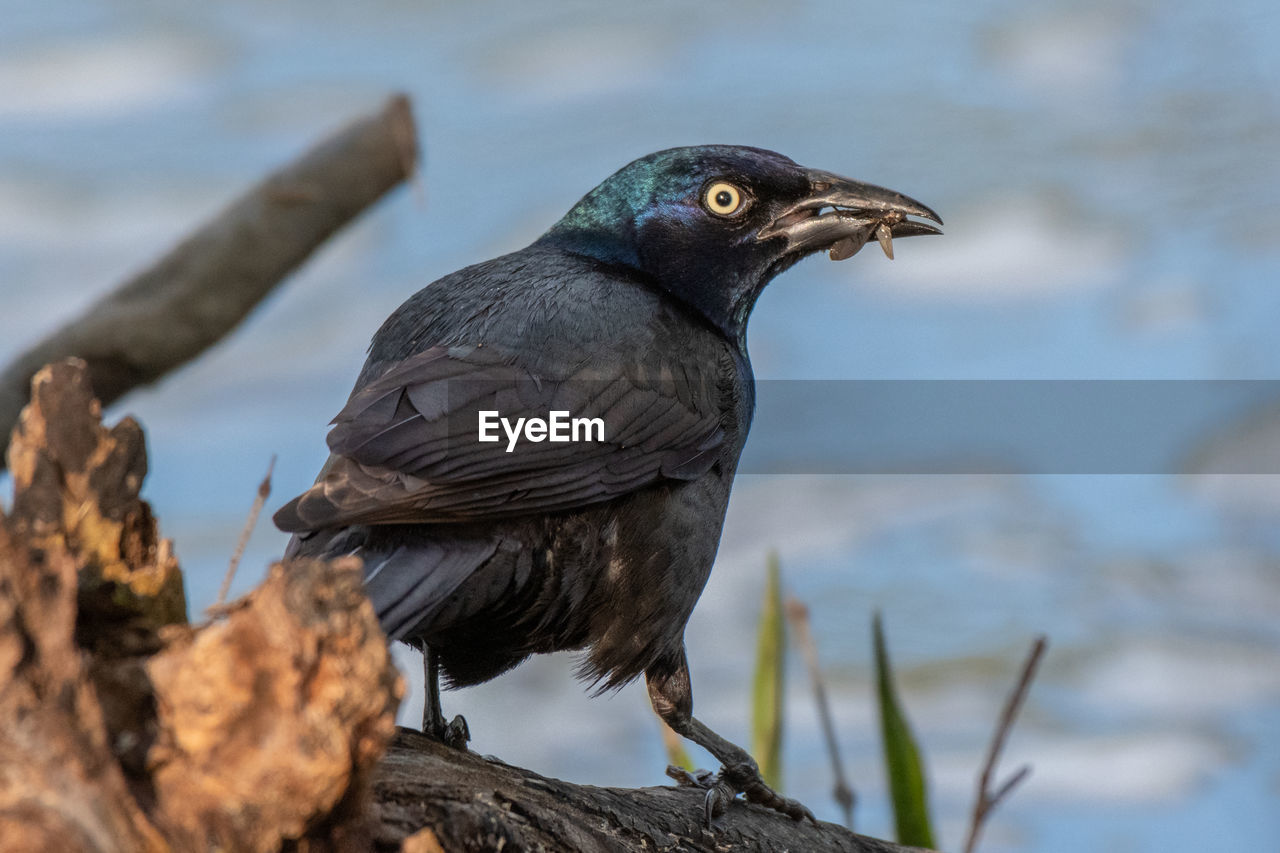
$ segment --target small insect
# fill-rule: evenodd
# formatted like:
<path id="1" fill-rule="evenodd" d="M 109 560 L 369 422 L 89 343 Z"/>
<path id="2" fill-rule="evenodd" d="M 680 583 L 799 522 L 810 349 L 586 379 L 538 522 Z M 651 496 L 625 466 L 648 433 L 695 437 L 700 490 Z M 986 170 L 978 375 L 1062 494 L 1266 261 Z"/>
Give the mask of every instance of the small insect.
<path id="1" fill-rule="evenodd" d="M 859 251 L 864 242 L 851 237 L 847 237 L 833 244 L 829 250 L 829 258 L 834 261 L 840 261 L 851 257 Z"/>
<path id="2" fill-rule="evenodd" d="M 892 231 L 890 226 L 882 222 L 875 228 L 875 235 L 886 257 L 892 260 L 894 257 L 892 243 Z"/>
<path id="3" fill-rule="evenodd" d="M 886 257 L 892 260 L 894 256 L 892 241 L 892 226 L 902 222 L 904 218 L 901 214 L 895 211 L 891 211 L 876 225 L 872 232 L 879 243 Z M 846 259 L 857 253 L 868 240 L 870 235 L 866 235 L 860 240 L 854 237 L 848 237 L 833 244 L 829 250 L 829 256 L 831 260 L 838 261 Z"/>

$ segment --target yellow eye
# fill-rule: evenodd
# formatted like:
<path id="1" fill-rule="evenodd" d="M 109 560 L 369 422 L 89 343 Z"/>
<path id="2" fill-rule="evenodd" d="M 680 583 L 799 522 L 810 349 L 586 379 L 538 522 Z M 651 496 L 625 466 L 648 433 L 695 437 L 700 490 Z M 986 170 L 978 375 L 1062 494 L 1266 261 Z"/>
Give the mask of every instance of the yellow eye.
<path id="1" fill-rule="evenodd" d="M 716 181 L 709 185 L 703 194 L 703 204 L 713 214 L 726 217 L 735 215 L 744 209 L 748 200 L 746 194 L 736 186 L 724 181 Z"/>

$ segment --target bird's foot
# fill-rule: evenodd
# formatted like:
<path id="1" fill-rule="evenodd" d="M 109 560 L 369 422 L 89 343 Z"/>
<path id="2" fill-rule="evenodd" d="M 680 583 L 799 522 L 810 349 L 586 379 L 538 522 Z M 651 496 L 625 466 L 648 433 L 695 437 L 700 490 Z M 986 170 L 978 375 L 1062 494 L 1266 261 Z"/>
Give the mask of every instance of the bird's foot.
<path id="1" fill-rule="evenodd" d="M 423 733 L 428 736 L 454 749 L 465 750 L 470 738 L 469 728 L 463 716 L 458 715 L 446 724 L 441 716 L 436 721 L 424 720 Z"/>
<path id="2" fill-rule="evenodd" d="M 676 781 L 680 787 L 692 787 L 707 790 L 715 783 L 715 774 L 705 769 L 690 771 L 675 765 L 668 765 L 665 772 L 668 777 Z"/>
<path id="3" fill-rule="evenodd" d="M 766 784 L 761 777 L 757 766 L 752 762 L 724 766 L 718 774 L 705 770 L 688 771 L 672 765 L 667 768 L 667 775 L 683 786 L 700 788 L 707 791 L 704 803 L 706 825 L 710 829 L 738 794 L 742 793 L 747 800 L 782 813 L 795 820 L 806 819 L 816 824 L 816 819 L 810 810 L 798 801 L 780 795 Z"/>

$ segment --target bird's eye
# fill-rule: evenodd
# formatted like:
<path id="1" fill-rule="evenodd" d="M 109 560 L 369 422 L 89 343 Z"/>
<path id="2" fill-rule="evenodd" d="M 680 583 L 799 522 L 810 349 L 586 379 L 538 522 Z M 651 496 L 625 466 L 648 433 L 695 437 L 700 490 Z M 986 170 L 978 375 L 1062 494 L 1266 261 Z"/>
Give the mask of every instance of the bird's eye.
<path id="1" fill-rule="evenodd" d="M 740 213 L 746 206 L 749 200 L 745 192 L 729 182 L 723 181 L 717 181 L 710 184 L 706 189 L 703 196 L 703 203 L 707 210 L 718 216 L 727 217 Z"/>

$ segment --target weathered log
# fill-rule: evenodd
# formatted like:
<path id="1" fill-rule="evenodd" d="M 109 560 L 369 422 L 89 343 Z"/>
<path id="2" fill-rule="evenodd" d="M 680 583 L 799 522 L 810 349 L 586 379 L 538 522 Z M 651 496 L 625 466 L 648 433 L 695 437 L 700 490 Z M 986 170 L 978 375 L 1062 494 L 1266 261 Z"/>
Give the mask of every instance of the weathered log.
<path id="1" fill-rule="evenodd" d="M 101 651 L 116 656 L 155 651 L 160 628 L 187 621 L 182 577 L 170 541 L 161 539 L 147 503 L 138 496 L 147 470 L 144 436 L 136 421 L 128 417 L 109 430 L 100 423 L 101 409 L 88 380 L 84 362 L 68 361 L 46 367 L 32 382 L 31 402 L 23 411 L 7 453 L 15 494 L 8 524 L 13 533 L 37 553 L 71 555 L 78 569 L 79 624 L 80 642 L 92 650 L 106 637 L 111 643 Z"/>
<path id="2" fill-rule="evenodd" d="M 167 848 L 162 836 L 140 808 L 111 749 L 101 707 L 74 640 L 76 615 L 76 561 L 65 549 L 36 553 L 35 558 L 5 525 L 0 525 L 0 849 L 8 851 L 68 850 L 73 851 L 159 851 Z"/>
<path id="3" fill-rule="evenodd" d="M 403 689 L 362 586 L 359 560 L 276 564 L 263 584 L 205 626 L 186 626 L 177 562 L 138 492 L 146 463 L 142 431 L 131 420 L 105 430 L 81 362 L 65 362 L 40 371 L 10 448 L 15 487 L 12 515 L 0 520 L 0 850 L 278 850 L 287 842 L 309 850 L 368 849 L 367 801 L 373 771 L 394 731 L 394 713 Z"/>
<path id="4" fill-rule="evenodd" d="M 83 313 L 17 357 L 0 375 L 0 452 L 26 401 L 31 377 L 46 364 L 68 357 L 79 357 L 88 364 L 90 380 L 103 404 L 110 404 L 132 388 L 152 382 L 198 355 L 233 329 L 277 285 L 332 234 L 391 189 L 414 174 L 418 144 L 409 100 L 395 95 L 378 113 L 355 121 L 291 163 L 274 172 L 147 269 L 98 300 Z"/>
<path id="5" fill-rule="evenodd" d="M 641 850 L 687 853 L 774 853 L 781 851 L 864 853 L 904 853 L 915 849 L 855 834 L 835 824 L 798 822 L 763 807 L 735 800 L 712 831 L 703 826 L 703 790 L 679 787 L 624 789 L 578 785 L 544 777 L 533 772 L 444 746 L 412 730 L 400 729 L 389 750 L 374 784 L 377 850 L 392 851 L 415 844 L 434 844 L 446 851 L 575 851 L 579 853 L 611 853 Z"/>

